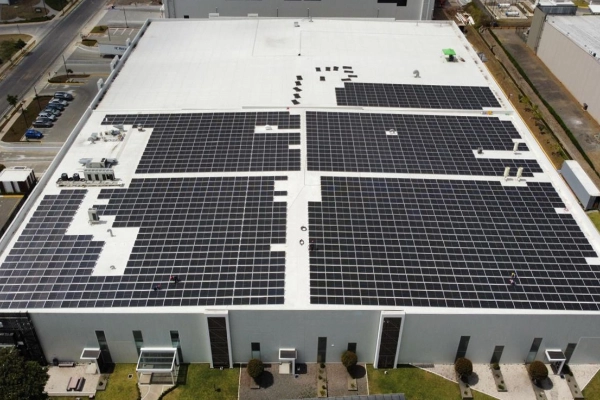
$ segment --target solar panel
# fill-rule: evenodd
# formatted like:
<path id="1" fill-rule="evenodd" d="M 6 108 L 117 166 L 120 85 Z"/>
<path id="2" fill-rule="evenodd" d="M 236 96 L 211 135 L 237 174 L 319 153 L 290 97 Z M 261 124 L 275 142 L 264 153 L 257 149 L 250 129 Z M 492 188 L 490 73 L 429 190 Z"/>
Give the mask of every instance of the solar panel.
<path id="1" fill-rule="evenodd" d="M 422 85 L 344 82 L 344 88 L 336 88 L 337 106 L 346 106 L 386 107 L 401 108 L 448 109 L 474 110 L 501 106 L 489 87 Z"/>
<path id="2" fill-rule="evenodd" d="M 598 310 L 600 302 L 598 267 L 588 265 L 585 258 L 598 256 L 571 215 L 557 213 L 554 208 L 564 208 L 563 203 L 551 184 L 530 182 L 526 187 L 504 187 L 499 182 L 343 177 L 321 177 L 321 202 L 309 202 L 309 233 L 315 248 L 310 254 L 311 304 L 326 304 L 541 309 L 564 310 Z M 514 271 L 515 286 L 509 283 Z"/>
<path id="3" fill-rule="evenodd" d="M 535 160 L 525 160 L 476 158 L 473 153 L 475 149 L 513 151 L 514 139 L 522 139 L 513 124 L 494 117 L 478 117 L 360 113 L 306 112 L 307 147 L 307 170 L 317 171 L 374 172 L 501 176 L 505 167 L 512 167 L 513 176 L 519 166 L 524 168 L 524 177 L 543 170 Z M 520 144 L 519 150 L 527 150 L 526 144 Z M 388 134 L 393 128 L 395 135 Z"/>
<path id="4" fill-rule="evenodd" d="M 103 189 L 98 198 L 108 199 L 108 204 L 96 206 L 101 216 L 115 216 L 112 228 L 135 227 L 139 230 L 123 276 L 91 276 L 105 242 L 91 240 L 93 235 L 66 235 L 67 230 L 87 191 L 83 190 L 63 190 L 56 196 L 46 195 L 0 268 L 0 308 L 130 307 L 198 305 L 283 304 L 285 252 L 270 250 L 271 244 L 285 243 L 287 208 L 286 202 L 275 202 L 274 182 L 282 177 L 230 177 L 134 179 L 128 189 Z M 181 280 L 178 284 L 169 284 L 169 278 L 173 274 Z M 162 283 L 162 290 L 151 290 Z"/>
<path id="5" fill-rule="evenodd" d="M 207 113 L 185 114 L 139 114 L 107 115 L 102 124 L 109 125 L 124 124 L 154 129 L 138 166 L 136 173 L 224 172 L 257 171 L 283 171 L 300 170 L 300 149 L 289 149 L 290 145 L 300 144 L 300 132 L 263 132 L 255 134 L 255 127 L 267 125 L 276 126 L 280 129 L 300 129 L 300 117 L 286 112 L 262 112 L 260 113 Z"/>

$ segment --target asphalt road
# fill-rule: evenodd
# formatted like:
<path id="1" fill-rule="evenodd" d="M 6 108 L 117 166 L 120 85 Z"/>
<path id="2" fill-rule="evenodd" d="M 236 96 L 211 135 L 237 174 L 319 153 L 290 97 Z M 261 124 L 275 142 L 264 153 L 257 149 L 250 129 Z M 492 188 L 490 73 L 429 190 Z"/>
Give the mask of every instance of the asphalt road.
<path id="1" fill-rule="evenodd" d="M 82 0 L 81 4 L 58 23 L 38 44 L 9 75 L 6 79 L 0 82 L 0 110 L 3 115 L 9 108 L 6 98 L 8 94 L 15 95 L 20 99 L 27 92 L 46 70 L 65 50 L 78 35 L 89 19 L 105 6 L 106 0 Z"/>

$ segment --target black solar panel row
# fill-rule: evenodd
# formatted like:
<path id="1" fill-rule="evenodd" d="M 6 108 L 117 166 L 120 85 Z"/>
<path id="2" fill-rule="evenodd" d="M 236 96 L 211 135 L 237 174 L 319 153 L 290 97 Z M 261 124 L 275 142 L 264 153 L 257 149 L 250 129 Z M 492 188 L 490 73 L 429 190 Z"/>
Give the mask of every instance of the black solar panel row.
<path id="1" fill-rule="evenodd" d="M 475 149 L 513 151 L 514 139 L 520 139 L 520 135 L 511 122 L 488 117 L 472 117 L 456 116 L 321 112 L 308 111 L 306 115 L 307 123 L 307 159 L 309 170 L 318 171 L 373 172 L 501 176 L 506 166 L 511 167 L 513 177 L 519 167 L 524 167 L 523 176 L 531 176 L 535 172 L 543 172 L 536 160 L 524 160 L 476 158 L 473 153 Z M 385 133 L 392 129 L 397 133 L 392 135 Z M 526 144 L 520 144 L 520 150 L 526 150 Z"/>
<path id="2" fill-rule="evenodd" d="M 289 149 L 290 145 L 300 145 L 300 133 L 275 133 L 267 131 L 263 133 L 255 133 L 256 126 L 272 125 L 282 129 L 300 129 L 300 117 L 286 112 L 265 112 L 263 113 L 220 113 L 107 115 L 103 123 L 112 125 L 123 124 L 154 128 L 137 169 L 136 173 L 226 172 L 253 171 L 279 171 L 300 170 L 300 149 Z"/>
<path id="3" fill-rule="evenodd" d="M 450 109 L 473 110 L 488 108 L 500 107 L 499 102 L 488 87 L 462 86 L 415 85 L 405 84 L 393 84 L 344 82 L 344 88 L 336 88 L 337 106 L 357 106 L 403 108 Z"/>
<path id="4" fill-rule="evenodd" d="M 147 306 L 277 304 L 283 303 L 285 266 L 285 252 L 270 251 L 271 244 L 285 243 L 287 205 L 283 202 L 274 202 L 274 182 L 282 177 L 215 177 L 211 178 L 134 179 L 128 189 L 103 189 L 98 198 L 109 199 L 108 205 L 96 206 L 101 216 L 111 215 L 115 217 L 114 227 L 137 227 L 139 231 L 123 276 L 91 276 L 105 242 L 92 241 L 92 235 L 66 235 L 67 230 L 87 191 L 83 190 L 62 190 L 60 195 L 45 197 L 0 269 L 0 308 L 141 307 Z M 178 284 L 168 283 L 173 274 L 181 280 Z M 160 283 L 161 290 L 151 290 Z"/>
<path id="5" fill-rule="evenodd" d="M 527 187 L 504 187 L 498 182 L 457 181 L 378 178 L 322 177 L 322 202 L 309 204 L 310 238 L 317 249 L 310 254 L 311 278 L 311 304 L 335 304 L 499 308 L 598 310 L 600 305 L 599 268 L 587 264 L 585 257 L 598 257 L 571 215 L 558 213 L 554 210 L 565 206 L 551 184 L 530 182 Z M 510 285 L 509 278 L 516 271 L 516 285 Z"/>

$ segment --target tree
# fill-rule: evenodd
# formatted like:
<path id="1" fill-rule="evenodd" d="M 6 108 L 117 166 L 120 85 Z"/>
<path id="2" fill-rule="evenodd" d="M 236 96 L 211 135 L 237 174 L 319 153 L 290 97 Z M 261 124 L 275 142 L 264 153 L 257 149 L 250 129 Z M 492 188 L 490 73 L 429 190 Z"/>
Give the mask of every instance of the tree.
<path id="1" fill-rule="evenodd" d="M 15 44 L 15 48 L 19 50 L 24 48 L 25 46 L 26 48 L 26 42 L 21 39 L 18 39 Z"/>
<path id="2" fill-rule="evenodd" d="M 467 378 L 471 375 L 473 371 L 473 367 L 472 363 L 469 359 L 465 358 L 458 358 L 455 362 L 454 366 L 455 368 L 456 373 L 462 378 Z"/>
<path id="3" fill-rule="evenodd" d="M 548 370 L 546 366 L 543 362 L 537 360 L 532 362 L 529 366 L 529 373 L 531 377 L 533 381 L 538 382 L 542 381 L 548 377 Z"/>
<path id="4" fill-rule="evenodd" d="M 357 356 L 354 352 L 350 351 L 346 351 L 342 354 L 341 359 L 341 361 L 344 366 L 350 371 L 357 363 Z"/>
<path id="5" fill-rule="evenodd" d="M 249 361 L 247 367 L 247 371 L 250 377 L 251 377 L 255 380 L 258 379 L 263 372 L 264 370 L 264 366 L 261 360 L 257 359 L 254 358 Z"/>
<path id="6" fill-rule="evenodd" d="M 15 348 L 2 348 L 0 351 L 0 386 L 2 399 L 7 400 L 19 400 L 23 399 L 36 400 L 44 400 L 48 399 L 48 395 L 44 392 L 44 388 L 48 379 L 47 368 L 40 366 L 36 361 L 25 361 Z"/>
<path id="7" fill-rule="evenodd" d="M 8 94 L 6 99 L 9 104 L 13 107 L 17 107 L 16 106 L 18 103 L 18 97 L 14 95 L 12 95 Z"/>

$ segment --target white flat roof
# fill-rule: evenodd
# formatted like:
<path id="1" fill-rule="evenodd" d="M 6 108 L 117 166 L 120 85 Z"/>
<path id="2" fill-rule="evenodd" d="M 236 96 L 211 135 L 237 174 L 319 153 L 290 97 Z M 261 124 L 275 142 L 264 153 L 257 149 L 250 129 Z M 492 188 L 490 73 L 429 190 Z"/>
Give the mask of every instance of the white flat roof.
<path id="1" fill-rule="evenodd" d="M 581 16 L 572 16 L 548 15 L 547 21 L 558 30 L 587 52 L 591 54 L 595 53 L 597 58 L 600 58 L 600 35 L 597 33 L 600 32 L 600 16 L 591 15 Z"/>
<path id="2" fill-rule="evenodd" d="M 435 22 L 419 23 L 367 20 L 329 20 L 313 19 L 312 23 L 305 20 L 283 19 L 221 19 L 215 20 L 191 20 L 183 22 L 175 20 L 155 21 L 150 26 L 99 107 L 98 111 L 123 113 L 127 110 L 166 112 L 180 111 L 233 110 L 292 106 L 292 91 L 296 75 L 303 76 L 301 108 L 312 107 L 337 107 L 334 87 L 343 87 L 341 70 L 336 80 L 330 73 L 327 82 L 320 82 L 315 67 L 327 66 L 352 66 L 359 82 L 376 82 L 433 85 L 486 86 L 491 83 L 480 71 L 481 65 L 471 58 L 467 48 L 469 42 L 446 23 Z M 447 64 L 442 51 L 452 47 L 465 62 Z M 421 72 L 418 80 L 413 77 L 414 70 Z M 299 27 L 294 26 L 294 21 L 299 21 Z"/>
<path id="3" fill-rule="evenodd" d="M 585 188 L 588 193 L 592 195 L 600 196 L 600 191 L 581 166 L 577 161 L 573 160 L 567 160 L 563 162 L 568 165 L 571 170 L 579 179 L 579 181 Z"/>
<path id="4" fill-rule="evenodd" d="M 4 262 L 35 210 L 47 196 L 61 194 L 61 188 L 54 184 L 62 173 L 82 172 L 81 158 L 117 158 L 119 163 L 113 168 L 121 186 L 107 189 L 129 188 L 133 179 L 286 176 L 288 180 L 275 182 L 276 200 L 287 202 L 286 243 L 272 243 L 271 252 L 285 251 L 285 302 L 276 307 L 294 309 L 322 309 L 325 305 L 311 304 L 310 263 L 307 231 L 309 202 L 321 201 L 321 177 L 442 179 L 454 181 L 489 181 L 506 186 L 520 187 L 532 183 L 552 183 L 596 251 L 600 249 L 600 236 L 521 120 L 456 25 L 442 22 L 399 22 L 368 20 L 328 20 L 250 19 L 187 20 L 158 20 L 151 23 L 101 102 L 88 120 L 9 245 L 0 257 L 0 262 Z M 506 160 L 537 160 L 542 170 L 522 181 L 494 176 L 316 171 L 307 169 L 307 111 L 394 114 L 398 115 L 483 117 L 512 123 L 522 139 L 512 139 L 527 145 L 528 151 L 473 151 L 473 157 Z M 128 123 L 122 140 L 109 134 L 94 143 L 88 140 L 92 134 L 112 128 L 101 123 L 114 114 L 147 114 L 198 113 L 202 112 L 283 112 L 300 117 L 300 129 L 281 129 L 281 133 L 300 132 L 300 144 L 289 145 L 302 153 L 300 171 L 203 172 L 135 173 L 153 132 L 152 126 L 140 131 Z M 393 84 L 489 87 L 501 106 L 487 110 L 444 110 L 412 108 L 385 108 L 360 106 L 338 107 L 335 89 L 344 87 L 342 66 L 352 66 L 353 82 Z M 75 237 L 90 235 L 104 246 L 89 274 L 109 288 L 125 275 L 131 252 L 140 233 L 140 228 L 114 226 L 115 216 L 103 216 L 103 224 L 89 224 L 88 208 L 107 205 L 108 199 L 98 197 L 103 188 L 87 186 L 86 193 L 65 234 Z M 128 286 L 128 291 L 152 297 L 152 276 L 146 276 L 142 286 Z M 31 285 L 32 291 L 45 291 L 34 300 L 51 302 L 55 296 L 51 285 Z M 293 105 L 295 81 L 302 76 L 300 105 Z M 448 48 L 454 49 L 459 61 L 450 63 L 441 52 Z M 154 292 L 158 295 L 178 287 L 166 281 Z M 158 265 L 157 275 L 167 273 L 174 264 Z M 78 294 L 81 303 L 73 308 L 95 307 Z M 127 306 L 117 304 L 96 306 L 97 310 Z M 172 311 L 171 303 L 148 303 Z M 317 69 L 338 66 L 339 71 L 317 72 Z M 100 299 L 113 295 L 113 289 L 104 289 Z M 256 127 L 255 134 L 259 135 L 268 131 L 265 126 Z M 60 307 L 60 301 L 70 299 L 59 296 L 55 307 Z"/>
<path id="5" fill-rule="evenodd" d="M 14 167 L 8 168 L 0 172 L 0 181 L 5 182 L 19 182 L 26 181 L 31 173 L 32 169 L 25 167 Z"/>

